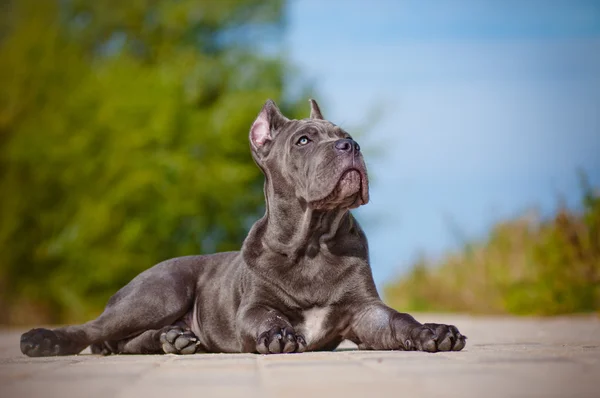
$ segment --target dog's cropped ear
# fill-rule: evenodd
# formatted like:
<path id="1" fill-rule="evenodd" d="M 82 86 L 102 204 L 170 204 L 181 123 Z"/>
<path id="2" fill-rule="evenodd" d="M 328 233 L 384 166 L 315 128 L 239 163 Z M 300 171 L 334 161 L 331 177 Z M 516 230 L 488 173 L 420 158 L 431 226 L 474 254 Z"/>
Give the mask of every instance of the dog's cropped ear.
<path id="1" fill-rule="evenodd" d="M 324 119 L 322 115 L 319 107 L 317 103 L 314 99 L 309 99 L 309 102 L 311 107 L 310 118 L 313 119 L 318 119 L 322 120 Z"/>
<path id="2" fill-rule="evenodd" d="M 252 126 L 249 134 L 250 141 L 253 151 L 260 155 L 266 155 L 270 146 L 274 136 L 285 123 L 290 120 L 283 116 L 274 101 L 269 99 L 266 102 Z"/>

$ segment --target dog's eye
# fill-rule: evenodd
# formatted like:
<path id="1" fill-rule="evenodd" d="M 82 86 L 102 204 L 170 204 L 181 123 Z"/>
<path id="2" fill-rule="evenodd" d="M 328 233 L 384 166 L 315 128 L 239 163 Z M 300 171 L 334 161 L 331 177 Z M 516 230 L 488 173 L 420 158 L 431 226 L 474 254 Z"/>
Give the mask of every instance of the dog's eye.
<path id="1" fill-rule="evenodd" d="M 309 137 L 303 136 L 301 137 L 300 137 L 296 144 L 296 145 L 303 146 L 309 143 L 310 141 Z"/>

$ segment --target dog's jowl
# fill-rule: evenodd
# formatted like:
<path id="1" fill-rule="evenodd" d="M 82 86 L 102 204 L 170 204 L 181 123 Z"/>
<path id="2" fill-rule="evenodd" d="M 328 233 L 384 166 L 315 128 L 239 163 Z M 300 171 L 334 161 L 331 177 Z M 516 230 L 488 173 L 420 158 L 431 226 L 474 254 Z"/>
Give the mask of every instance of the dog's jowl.
<path id="1" fill-rule="evenodd" d="M 165 353 L 188 354 L 203 352 L 291 353 L 315 350 L 333 350 L 344 338 L 355 342 L 360 349 L 441 351 L 460 351 L 465 345 L 465 338 L 454 326 L 439 324 L 421 324 L 408 314 L 400 313 L 382 304 L 375 287 L 369 263 L 367 239 L 350 210 L 367 203 L 369 199 L 367 171 L 360 147 L 346 131 L 323 118 L 316 102 L 311 100 L 310 119 L 290 120 L 281 114 L 274 102 L 267 101 L 250 129 L 250 146 L 253 158 L 265 175 L 266 213 L 252 227 L 240 251 L 171 259 L 158 264 L 137 276 L 110 299 L 103 313 L 96 319 L 84 324 L 54 329 L 34 329 L 21 336 L 21 351 L 30 356 L 74 355 L 91 345 L 93 353 L 161 354 Z"/>

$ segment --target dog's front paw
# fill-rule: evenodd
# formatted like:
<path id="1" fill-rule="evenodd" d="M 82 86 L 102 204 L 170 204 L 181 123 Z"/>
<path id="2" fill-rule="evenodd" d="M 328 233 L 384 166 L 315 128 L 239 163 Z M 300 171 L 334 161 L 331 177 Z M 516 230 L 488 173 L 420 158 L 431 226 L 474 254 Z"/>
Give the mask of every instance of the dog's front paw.
<path id="1" fill-rule="evenodd" d="M 405 347 L 409 350 L 416 350 L 429 352 L 448 351 L 460 351 L 465 347 L 467 337 L 461 334 L 455 326 L 440 324 L 427 323 L 414 328 L 411 333 L 411 339 L 405 342 Z"/>
<path id="2" fill-rule="evenodd" d="M 200 343 L 196 335 L 191 331 L 183 329 L 179 327 L 173 327 L 162 332 L 160 336 L 160 342 L 161 342 L 163 351 L 168 354 L 170 353 L 175 354 L 194 354 L 199 349 Z"/>
<path id="3" fill-rule="evenodd" d="M 258 336 L 256 349 L 260 354 L 284 353 L 302 352 L 306 350 L 306 343 L 305 339 L 302 335 L 298 334 L 291 328 L 283 328 L 276 326 Z"/>

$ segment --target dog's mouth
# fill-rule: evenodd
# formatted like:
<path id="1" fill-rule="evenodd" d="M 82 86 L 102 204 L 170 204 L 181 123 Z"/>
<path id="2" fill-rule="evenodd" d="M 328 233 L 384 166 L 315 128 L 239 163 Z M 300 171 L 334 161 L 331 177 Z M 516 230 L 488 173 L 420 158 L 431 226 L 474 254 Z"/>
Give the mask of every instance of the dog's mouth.
<path id="1" fill-rule="evenodd" d="M 365 172 L 355 168 L 351 168 L 343 172 L 333 190 L 325 197 L 311 203 L 314 208 L 325 209 L 344 207 L 351 209 L 368 203 L 368 180 Z"/>

